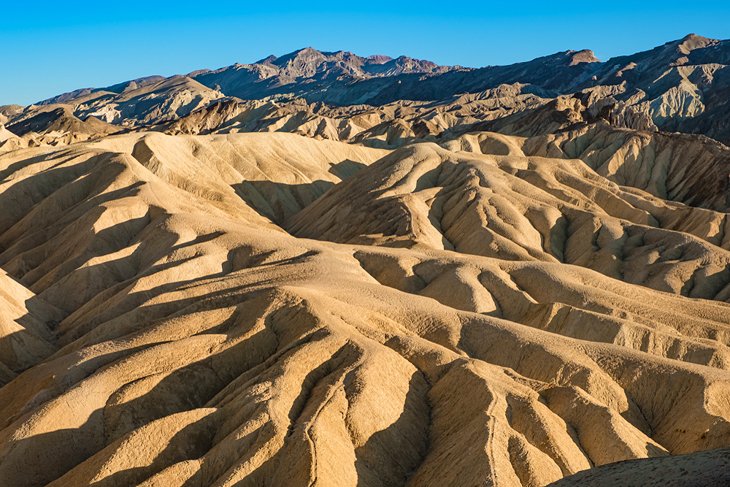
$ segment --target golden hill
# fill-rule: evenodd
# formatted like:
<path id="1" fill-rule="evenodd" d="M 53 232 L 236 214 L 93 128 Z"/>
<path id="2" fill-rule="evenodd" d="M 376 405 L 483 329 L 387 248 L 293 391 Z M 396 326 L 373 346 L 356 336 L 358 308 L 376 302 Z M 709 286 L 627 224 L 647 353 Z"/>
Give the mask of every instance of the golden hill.
<path id="1" fill-rule="evenodd" d="M 628 460 L 645 459 L 639 468 L 587 471 L 596 476 L 637 472 L 650 481 L 676 474 L 664 469 L 667 457 L 730 447 L 730 238 L 720 201 L 694 181 L 673 192 L 658 189 L 680 169 L 683 158 L 670 156 L 645 185 L 628 176 L 639 159 L 619 150 L 593 157 L 565 142 L 477 132 L 386 150 L 284 134 L 167 135 L 142 131 L 68 145 L 21 148 L 0 155 L 0 469 L 0 479 L 10 486 L 219 485 L 545 485 L 593 468 Z M 703 454 L 707 471 L 726 464 L 724 454 Z M 595 138 L 613 148 L 612 136 Z"/>

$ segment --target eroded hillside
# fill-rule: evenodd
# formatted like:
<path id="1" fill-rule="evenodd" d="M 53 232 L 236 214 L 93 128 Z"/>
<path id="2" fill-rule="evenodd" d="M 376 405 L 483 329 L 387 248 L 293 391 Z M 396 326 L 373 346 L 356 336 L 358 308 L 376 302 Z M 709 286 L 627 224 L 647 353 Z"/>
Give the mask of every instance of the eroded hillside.
<path id="1" fill-rule="evenodd" d="M 689 453 L 730 446 L 730 304 L 727 214 L 667 201 L 636 188 L 616 184 L 570 154 L 556 158 L 526 154 L 526 139 L 476 131 L 440 144 L 415 144 L 391 151 L 285 134 L 173 136 L 156 133 L 111 136 L 97 142 L 9 151 L 0 160 L 0 267 L 4 268 L 3 305 L 0 476 L 14 485 L 450 485 L 457 484 L 544 485 L 575 473 L 618 461 Z"/>
<path id="2" fill-rule="evenodd" d="M 729 43 L 691 35 L 651 50 L 600 62 L 591 51 L 568 51 L 513 65 L 481 68 L 446 67 L 422 60 L 303 49 L 287 55 L 174 77 L 149 76 L 103 88 L 79 89 L 27 107 L 0 106 L 0 486 L 34 486 L 449 485 L 683 485 L 684 479 L 708 485 L 726 483 L 730 427 L 730 158 L 727 112 Z"/>

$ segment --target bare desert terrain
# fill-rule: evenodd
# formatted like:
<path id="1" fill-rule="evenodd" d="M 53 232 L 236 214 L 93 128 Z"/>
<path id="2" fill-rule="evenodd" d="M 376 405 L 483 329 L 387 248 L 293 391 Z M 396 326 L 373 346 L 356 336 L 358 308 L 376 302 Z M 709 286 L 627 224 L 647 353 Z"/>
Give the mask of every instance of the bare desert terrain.
<path id="1" fill-rule="evenodd" d="M 589 51 L 570 51 L 510 66 L 475 69 L 441 66 L 421 60 L 305 50 L 253 63 L 169 78 L 149 77 L 101 89 L 84 89 L 26 107 L 0 106 L 0 484 L 8 486 L 367 486 L 726 485 L 730 480 L 730 216 L 730 43 L 691 35 L 646 52 L 602 62 Z"/>

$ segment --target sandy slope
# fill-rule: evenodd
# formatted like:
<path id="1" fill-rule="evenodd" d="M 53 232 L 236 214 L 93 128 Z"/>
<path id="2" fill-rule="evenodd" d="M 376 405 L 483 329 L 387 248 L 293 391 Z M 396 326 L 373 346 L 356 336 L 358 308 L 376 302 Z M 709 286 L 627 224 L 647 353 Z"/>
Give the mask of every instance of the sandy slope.
<path id="1" fill-rule="evenodd" d="M 579 161 L 531 156 L 502 150 L 520 144 L 505 138 L 480 146 L 480 154 L 447 145 L 421 144 L 385 151 L 283 134 L 176 136 L 143 133 L 108 137 L 100 142 L 16 150 L 0 156 L 0 361 L 0 478 L 8 485 L 482 485 L 545 485 L 586 469 L 624 460 L 656 458 L 730 446 L 730 323 L 727 214 L 670 203 L 637 189 L 618 186 Z M 723 464 L 723 455 L 707 457 L 708 466 Z"/>
<path id="2" fill-rule="evenodd" d="M 297 236 L 326 239 L 339 242 L 442 249 L 510 260 L 558 262 L 584 266 L 618 279 L 664 291 L 723 301 L 730 300 L 730 245 L 727 214 L 667 203 L 640 191 L 623 189 L 601 177 L 580 161 L 508 155 L 477 155 L 449 151 L 433 144 L 415 144 L 400 149 L 332 190 L 293 218 L 286 227 Z"/>

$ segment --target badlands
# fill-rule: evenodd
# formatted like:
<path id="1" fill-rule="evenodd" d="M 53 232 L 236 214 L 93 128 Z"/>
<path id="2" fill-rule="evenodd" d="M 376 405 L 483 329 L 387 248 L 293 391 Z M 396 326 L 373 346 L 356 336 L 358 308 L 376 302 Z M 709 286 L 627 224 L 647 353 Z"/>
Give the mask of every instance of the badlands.
<path id="1" fill-rule="evenodd" d="M 691 35 L 649 51 L 601 62 L 589 51 L 570 51 L 516 65 L 476 69 L 439 66 L 428 61 L 303 50 L 253 63 L 165 78 L 154 76 L 99 89 L 80 89 L 28 107 L 0 106 L 0 486 L 416 486 L 727 485 L 730 480 L 730 152 L 730 43 Z"/>

